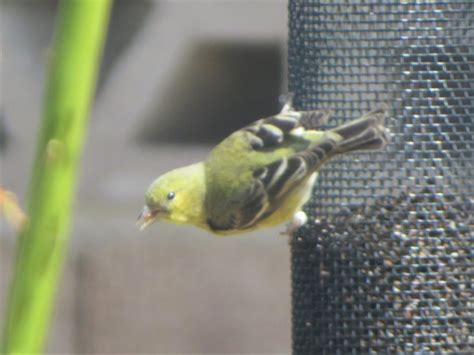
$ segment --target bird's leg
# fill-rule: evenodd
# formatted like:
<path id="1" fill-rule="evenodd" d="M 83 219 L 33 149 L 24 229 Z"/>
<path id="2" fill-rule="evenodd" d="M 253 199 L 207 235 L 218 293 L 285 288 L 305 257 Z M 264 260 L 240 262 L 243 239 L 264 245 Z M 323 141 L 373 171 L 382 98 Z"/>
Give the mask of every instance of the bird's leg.
<path id="1" fill-rule="evenodd" d="M 297 211 L 293 216 L 292 220 L 286 225 L 286 227 L 285 231 L 280 234 L 285 235 L 291 236 L 302 226 L 307 222 L 308 218 L 305 212 L 303 211 Z"/>
<path id="2" fill-rule="evenodd" d="M 289 112 L 294 111 L 293 105 L 293 101 L 294 93 L 289 93 L 285 95 L 281 95 L 279 99 L 282 104 L 283 102 L 283 106 L 280 112 L 281 113 Z"/>

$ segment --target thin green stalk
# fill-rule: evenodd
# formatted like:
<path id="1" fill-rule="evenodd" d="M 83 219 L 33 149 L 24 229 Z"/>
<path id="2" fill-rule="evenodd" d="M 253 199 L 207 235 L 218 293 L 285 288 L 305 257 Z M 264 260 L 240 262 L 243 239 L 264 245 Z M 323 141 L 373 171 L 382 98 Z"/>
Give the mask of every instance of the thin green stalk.
<path id="1" fill-rule="evenodd" d="M 19 236 L 17 248 L 16 263 L 10 291 L 1 349 L 5 353 L 38 353 L 43 351 L 63 262 L 66 252 L 77 173 L 82 150 L 90 107 L 95 89 L 97 73 L 110 12 L 111 0 L 61 0 L 58 11 L 58 20 L 53 48 L 50 54 L 50 66 L 41 128 L 30 186 L 28 206 L 29 224 Z"/>

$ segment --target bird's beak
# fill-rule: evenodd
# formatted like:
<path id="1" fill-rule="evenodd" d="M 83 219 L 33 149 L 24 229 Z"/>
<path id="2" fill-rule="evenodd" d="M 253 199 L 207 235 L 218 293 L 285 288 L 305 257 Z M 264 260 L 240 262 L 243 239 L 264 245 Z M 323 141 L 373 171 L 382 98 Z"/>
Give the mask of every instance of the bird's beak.
<path id="1" fill-rule="evenodd" d="M 137 219 L 137 224 L 139 227 L 140 231 L 144 230 L 147 227 L 153 223 L 158 219 L 159 210 L 154 211 L 150 210 L 148 206 L 145 205 L 142 210 Z"/>

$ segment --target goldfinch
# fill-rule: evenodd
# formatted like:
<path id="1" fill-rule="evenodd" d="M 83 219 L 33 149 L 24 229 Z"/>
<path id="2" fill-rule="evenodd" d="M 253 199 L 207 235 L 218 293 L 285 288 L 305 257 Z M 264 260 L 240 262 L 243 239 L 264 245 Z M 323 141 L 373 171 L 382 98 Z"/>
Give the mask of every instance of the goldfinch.
<path id="1" fill-rule="evenodd" d="M 146 203 L 138 220 L 142 230 L 159 219 L 178 224 L 190 224 L 218 235 L 230 235 L 278 225 L 294 219 L 296 224 L 287 231 L 292 232 L 307 219 L 301 209 L 310 197 L 320 166 L 335 156 L 354 151 L 382 149 L 388 141 L 389 133 L 384 126 L 386 107 L 381 107 L 355 120 L 326 131 L 311 129 L 324 123 L 330 117 L 330 112 L 325 110 L 309 111 L 295 111 L 288 103 L 278 115 L 261 119 L 231 134 L 212 150 L 205 161 L 173 170 L 157 178 L 151 185 L 145 195 Z"/>

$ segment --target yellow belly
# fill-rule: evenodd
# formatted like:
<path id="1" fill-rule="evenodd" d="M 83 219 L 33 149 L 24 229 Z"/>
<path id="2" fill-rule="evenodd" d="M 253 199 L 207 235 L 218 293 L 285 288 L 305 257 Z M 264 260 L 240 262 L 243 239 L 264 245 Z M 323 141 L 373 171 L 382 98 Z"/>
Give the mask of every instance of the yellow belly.
<path id="1" fill-rule="evenodd" d="M 281 206 L 272 214 L 260 222 L 257 227 L 259 228 L 275 226 L 289 221 L 292 219 L 294 214 L 298 211 L 300 211 L 304 204 L 308 201 L 311 196 L 312 188 L 317 178 L 317 173 L 314 173 L 299 187 L 292 192 Z"/>

